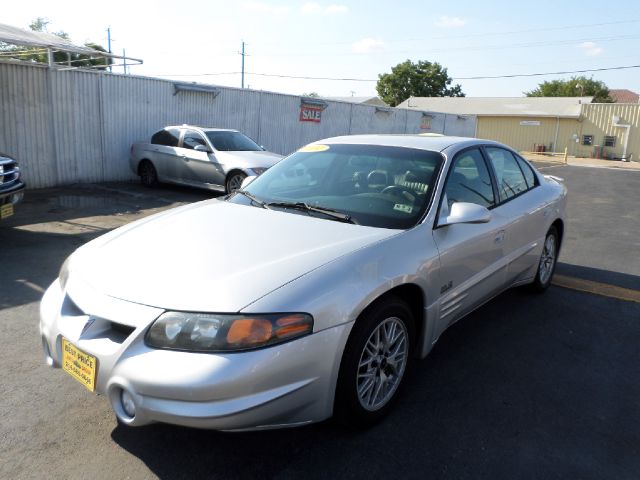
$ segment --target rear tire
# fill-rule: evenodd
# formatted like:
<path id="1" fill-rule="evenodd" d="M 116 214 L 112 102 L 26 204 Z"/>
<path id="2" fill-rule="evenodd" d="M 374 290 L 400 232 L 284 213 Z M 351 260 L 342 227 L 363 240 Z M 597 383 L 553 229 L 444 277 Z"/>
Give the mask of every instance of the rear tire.
<path id="1" fill-rule="evenodd" d="M 147 187 L 155 187 L 158 183 L 158 179 L 157 172 L 153 164 L 149 160 L 144 160 L 139 167 L 139 172 L 141 183 Z"/>
<path id="2" fill-rule="evenodd" d="M 225 188 L 227 194 L 231 193 L 241 187 L 243 180 L 248 176 L 244 173 L 239 171 L 234 171 L 229 174 L 225 183 Z"/>
<path id="3" fill-rule="evenodd" d="M 348 426 L 363 427 L 371 425 L 383 418 L 391 409 L 396 400 L 409 366 L 414 345 L 415 324 L 410 308 L 400 298 L 393 296 L 382 300 L 365 311 L 355 323 L 344 351 L 337 382 L 334 412 L 337 419 Z"/>
<path id="4" fill-rule="evenodd" d="M 535 279 L 530 285 L 530 290 L 535 292 L 542 293 L 550 286 L 557 262 L 559 247 L 559 237 L 558 232 L 555 226 L 551 226 L 546 235 L 541 256 L 539 261 Z"/>

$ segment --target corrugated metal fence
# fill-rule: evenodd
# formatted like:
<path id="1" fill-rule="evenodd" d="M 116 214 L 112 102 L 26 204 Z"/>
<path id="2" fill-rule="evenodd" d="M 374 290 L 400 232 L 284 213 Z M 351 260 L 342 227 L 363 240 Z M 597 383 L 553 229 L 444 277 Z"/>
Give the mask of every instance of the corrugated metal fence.
<path id="1" fill-rule="evenodd" d="M 167 125 L 184 123 L 238 129 L 271 151 L 287 154 L 312 141 L 337 135 L 367 133 L 411 133 L 430 132 L 473 137 L 477 118 L 431 113 L 426 116 L 421 112 L 402 109 L 379 109 L 374 106 L 327 100 L 320 123 L 299 121 L 301 98 L 296 96 L 219 86 L 219 94 L 185 91 L 176 92 L 173 81 L 86 71 L 68 71 L 14 63 L 0 63 L 0 150 L 20 160 L 26 182 L 31 188 L 53 186 L 72 183 L 129 180 L 135 178 L 128 165 L 129 149 L 132 143 L 149 139 L 152 133 Z"/>

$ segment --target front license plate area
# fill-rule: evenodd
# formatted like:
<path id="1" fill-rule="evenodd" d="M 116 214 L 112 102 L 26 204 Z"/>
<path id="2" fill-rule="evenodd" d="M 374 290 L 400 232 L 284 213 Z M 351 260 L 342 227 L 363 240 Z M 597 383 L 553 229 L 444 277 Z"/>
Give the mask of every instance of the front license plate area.
<path id="1" fill-rule="evenodd" d="M 64 371 L 68 373 L 93 393 L 95 390 L 95 382 L 97 367 L 97 361 L 96 357 L 82 351 L 66 339 L 62 337 L 62 367 Z"/>
<path id="2" fill-rule="evenodd" d="M 4 219 L 9 217 L 13 215 L 14 213 L 13 204 L 9 203 L 6 204 L 1 206 L 0 209 L 0 219 Z"/>

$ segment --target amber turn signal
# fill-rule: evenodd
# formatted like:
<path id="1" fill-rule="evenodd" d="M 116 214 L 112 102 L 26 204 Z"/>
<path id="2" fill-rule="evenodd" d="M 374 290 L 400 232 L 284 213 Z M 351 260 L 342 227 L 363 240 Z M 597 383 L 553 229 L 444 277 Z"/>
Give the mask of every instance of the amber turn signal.
<path id="1" fill-rule="evenodd" d="M 259 318 L 244 318 L 233 321 L 226 338 L 228 343 L 238 345 L 248 345 L 267 342 L 272 337 L 272 324 L 268 320 Z"/>

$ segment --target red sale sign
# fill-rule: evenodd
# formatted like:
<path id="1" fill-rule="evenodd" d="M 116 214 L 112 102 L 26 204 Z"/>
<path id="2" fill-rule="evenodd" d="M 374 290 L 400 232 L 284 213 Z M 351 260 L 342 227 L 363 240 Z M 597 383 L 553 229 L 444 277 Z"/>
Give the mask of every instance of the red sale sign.
<path id="1" fill-rule="evenodd" d="M 301 104 L 300 115 L 299 120 L 302 122 L 312 122 L 321 123 L 321 113 L 323 108 L 319 106 L 313 106 Z"/>

